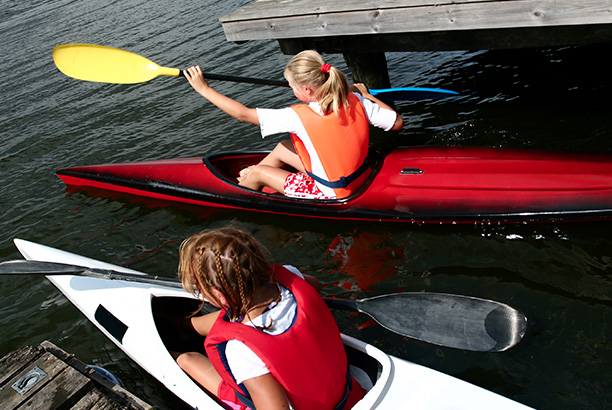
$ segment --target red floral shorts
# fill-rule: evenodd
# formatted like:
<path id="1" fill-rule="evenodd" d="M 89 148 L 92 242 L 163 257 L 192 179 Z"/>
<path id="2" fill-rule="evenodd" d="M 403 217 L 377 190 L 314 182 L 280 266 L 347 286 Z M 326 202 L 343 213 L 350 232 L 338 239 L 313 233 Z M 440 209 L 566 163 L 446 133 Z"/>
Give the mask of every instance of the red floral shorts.
<path id="1" fill-rule="evenodd" d="M 284 195 L 295 198 L 312 199 L 332 199 L 325 195 L 318 187 L 313 179 L 306 174 L 299 172 L 290 174 L 287 177 L 284 184 Z"/>

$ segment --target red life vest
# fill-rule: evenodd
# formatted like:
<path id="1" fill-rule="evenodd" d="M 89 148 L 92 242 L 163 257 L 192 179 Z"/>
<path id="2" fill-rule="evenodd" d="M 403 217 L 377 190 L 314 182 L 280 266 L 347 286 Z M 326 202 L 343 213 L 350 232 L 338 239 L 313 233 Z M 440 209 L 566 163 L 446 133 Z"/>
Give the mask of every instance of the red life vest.
<path id="1" fill-rule="evenodd" d="M 294 323 L 287 331 L 278 335 L 270 335 L 244 324 L 227 322 L 225 311 L 221 311 L 205 341 L 205 348 L 209 358 L 225 384 L 230 386 L 236 393 L 235 397 L 219 397 L 222 399 L 236 402 L 236 397 L 251 407 L 247 391 L 243 384 L 238 385 L 230 372 L 224 354 L 226 343 L 234 339 L 241 341 L 260 357 L 270 372 L 282 386 L 295 410 L 329 410 L 350 408 L 363 397 L 364 392 L 360 385 L 348 374 L 348 362 L 338 328 L 331 313 L 317 291 L 304 280 L 280 265 L 273 265 L 274 274 L 279 283 L 288 288 L 295 296 L 298 308 Z M 220 387 L 218 394 L 222 395 L 224 389 Z"/>
<path id="2" fill-rule="evenodd" d="M 366 159 L 368 154 L 369 142 L 369 123 L 363 106 L 357 97 L 353 93 L 349 93 L 347 100 L 349 104 L 348 110 L 342 109 L 337 113 L 333 112 L 322 116 L 315 112 L 307 105 L 302 104 L 293 106 L 309 136 L 325 171 L 326 175 L 313 175 L 310 156 L 303 143 L 294 133 L 290 135 L 295 148 L 308 174 L 316 181 L 334 189 L 337 198 L 344 198 L 350 195 L 362 186 L 370 172 Z"/>

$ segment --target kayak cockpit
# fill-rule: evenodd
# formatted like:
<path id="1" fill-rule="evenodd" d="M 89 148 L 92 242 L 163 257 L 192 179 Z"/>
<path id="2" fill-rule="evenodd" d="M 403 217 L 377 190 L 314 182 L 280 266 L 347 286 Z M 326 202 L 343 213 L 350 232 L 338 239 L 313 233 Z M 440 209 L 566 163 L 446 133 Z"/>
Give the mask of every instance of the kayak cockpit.
<path id="1" fill-rule="evenodd" d="M 252 193 L 257 193 L 269 196 L 277 196 L 300 202 L 306 201 L 329 202 L 345 202 L 361 195 L 373 181 L 376 175 L 382 166 L 382 162 L 383 155 L 379 152 L 375 150 L 370 150 L 368 157 L 368 162 L 372 171 L 370 175 L 362 187 L 350 197 L 339 200 L 316 200 L 288 198 L 270 188 L 264 188 L 262 192 L 258 192 L 245 188 L 239 186 L 237 181 L 240 171 L 248 167 L 259 163 L 269 152 L 246 152 L 240 151 L 212 154 L 203 158 L 203 162 L 211 173 L 218 179 Z M 291 172 L 298 172 L 294 169 L 290 167 L 286 169 Z"/>
<path id="2" fill-rule="evenodd" d="M 209 313 L 216 309 L 207 303 L 200 309 L 201 301 L 185 297 L 163 296 L 154 296 L 151 301 L 153 317 L 159 335 L 167 350 L 174 356 L 178 353 L 192 351 L 204 354 L 204 337 L 198 335 L 191 325 L 189 319 L 195 313 L 199 315 Z M 357 340 L 343 335 L 343 340 L 345 344 L 345 349 L 353 377 L 369 392 L 361 402 L 374 403 L 378 401 L 379 397 L 384 390 L 389 378 L 389 368 L 390 364 L 386 355 L 380 357 L 367 351 L 366 346 L 379 353 L 383 353 L 378 350 Z"/>

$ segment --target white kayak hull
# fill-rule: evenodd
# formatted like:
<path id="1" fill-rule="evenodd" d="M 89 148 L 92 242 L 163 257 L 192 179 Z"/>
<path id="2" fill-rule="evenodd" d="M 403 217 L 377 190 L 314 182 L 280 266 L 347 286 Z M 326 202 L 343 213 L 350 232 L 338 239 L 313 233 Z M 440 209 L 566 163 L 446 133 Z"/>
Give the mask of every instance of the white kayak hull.
<path id="1" fill-rule="evenodd" d="M 152 306 L 152 300 L 176 300 L 166 298 L 195 299 L 184 290 L 162 286 L 70 275 L 60 276 L 46 276 L 85 316 L 134 361 L 190 406 L 199 409 L 224 409 L 218 403 L 201 389 L 179 368 L 158 332 Z M 370 378 L 374 378 L 374 384 L 367 394 L 354 408 L 358 410 L 375 409 L 460 409 L 481 410 L 528 409 L 528 407 L 497 394 L 450 376 L 387 354 L 373 346 L 343 334 L 343 340 L 348 349 L 364 353 L 378 363 L 377 377 L 369 370 Z M 23 240 L 15 239 L 16 246 L 25 259 L 61 263 L 140 274 L 136 271 Z"/>

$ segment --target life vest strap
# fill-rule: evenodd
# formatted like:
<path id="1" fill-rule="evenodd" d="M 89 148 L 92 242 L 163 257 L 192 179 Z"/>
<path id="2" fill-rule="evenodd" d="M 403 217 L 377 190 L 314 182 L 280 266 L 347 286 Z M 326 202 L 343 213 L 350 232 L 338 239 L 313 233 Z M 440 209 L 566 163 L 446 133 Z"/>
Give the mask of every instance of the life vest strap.
<path id="1" fill-rule="evenodd" d="M 347 382 L 345 390 L 345 394 L 343 398 L 340 402 L 335 408 L 334 410 L 342 410 L 346 404 L 353 386 L 352 378 L 350 372 L 350 367 L 347 371 L 346 378 L 347 378 Z"/>
<path id="2" fill-rule="evenodd" d="M 328 181 L 324 179 L 317 176 L 309 171 L 305 171 L 313 180 L 326 186 L 333 189 L 345 188 L 353 182 L 363 174 L 369 167 L 368 159 L 366 158 L 361 166 L 355 171 L 347 177 L 342 177 L 338 180 L 334 181 Z"/>

